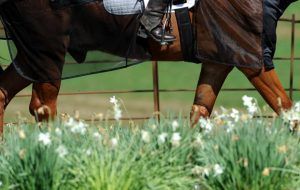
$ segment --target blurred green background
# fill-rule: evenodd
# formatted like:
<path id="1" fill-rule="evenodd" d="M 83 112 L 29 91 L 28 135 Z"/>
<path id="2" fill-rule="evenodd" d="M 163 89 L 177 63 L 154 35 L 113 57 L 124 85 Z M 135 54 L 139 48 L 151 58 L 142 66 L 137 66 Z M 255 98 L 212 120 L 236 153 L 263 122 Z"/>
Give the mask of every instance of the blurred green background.
<path id="1" fill-rule="evenodd" d="M 61 92 L 73 92 L 103 90 L 123 90 L 146 89 L 152 89 L 152 67 L 151 62 L 146 62 L 126 69 L 65 80 L 62 83 Z M 127 111 L 124 116 L 126 117 L 139 116 L 150 116 L 153 112 L 153 93 L 138 93 L 134 94 L 115 94 L 91 95 L 59 96 L 58 107 L 58 112 L 71 114 L 77 109 L 83 118 L 90 118 L 93 113 L 106 113 L 110 107 L 109 98 L 114 95 L 123 100 Z M 182 88 L 195 89 L 199 76 L 201 65 L 183 62 L 159 62 L 159 84 L 161 89 L 169 89 Z M 160 93 L 161 108 L 163 115 L 169 112 L 176 113 L 181 113 L 186 117 L 189 113 L 190 108 L 193 102 L 194 92 L 170 92 L 166 93 Z M 222 106 L 229 108 L 234 107 L 243 110 L 241 97 L 246 94 L 257 98 L 261 107 L 265 107 L 267 111 L 271 113 L 270 109 L 256 91 L 250 92 L 232 92 L 222 91 L 219 96 L 214 110 L 218 110 Z M 278 26 L 278 40 L 276 57 L 290 57 L 291 51 L 291 24 L 287 22 L 280 22 Z M 22 115 L 29 116 L 28 110 L 28 106 L 30 98 L 24 98 L 16 97 L 10 104 L 7 109 L 5 117 L 5 122 L 15 121 L 17 112 L 21 112 Z M 250 88 L 252 87 L 244 75 L 240 73 L 237 69 L 233 69 L 222 88 Z M 284 86 L 288 89 L 289 83 L 289 75 L 290 69 L 289 61 L 275 61 L 276 65 L 276 70 Z M 290 18 L 292 14 L 296 14 L 296 19 L 300 19 L 300 0 L 289 7 L 283 17 Z M 300 88 L 300 61 L 295 61 L 295 76 L 294 78 L 295 88 Z M 296 57 L 300 57 L 300 24 L 296 25 Z M 0 57 L 7 57 L 6 48 L 4 43 L 0 43 Z M 30 86 L 18 94 L 26 94 L 32 91 Z M 295 91 L 294 96 L 295 101 L 300 100 L 300 93 Z"/>

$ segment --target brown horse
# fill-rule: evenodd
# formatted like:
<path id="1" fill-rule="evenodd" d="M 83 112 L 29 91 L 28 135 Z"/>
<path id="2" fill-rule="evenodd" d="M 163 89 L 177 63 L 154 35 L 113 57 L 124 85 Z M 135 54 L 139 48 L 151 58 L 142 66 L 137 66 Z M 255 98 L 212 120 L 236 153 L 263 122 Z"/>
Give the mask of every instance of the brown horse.
<path id="1" fill-rule="evenodd" d="M 192 125 L 196 124 L 200 117 L 209 117 L 211 113 L 218 94 L 226 78 L 234 67 L 226 64 L 218 64 L 207 61 L 203 61 L 203 63 L 200 75 L 190 116 Z M 282 109 L 288 109 L 291 107 L 292 103 L 283 88 L 274 69 L 269 70 L 238 66 L 237 67 L 248 79 L 254 86 L 274 111 L 279 115 Z M 32 96 L 29 108 L 32 115 L 40 108 L 46 106 L 50 109 L 43 114 L 39 114 L 39 120 L 54 118 L 57 112 L 57 98 L 60 87 L 60 80 L 49 82 L 34 82 L 32 92 Z M 22 76 L 15 65 L 11 64 L 0 77 L 0 133 L 3 133 L 3 121 L 4 111 L 7 105 L 18 92 L 32 83 L 32 81 L 27 79 Z M 174 43 L 167 46 L 162 46 L 150 40 L 148 46 L 149 51 L 152 55 L 152 60 L 171 61 L 182 61 L 183 59 L 180 42 L 180 37 L 175 16 L 172 16 L 172 21 L 174 29 L 173 33 L 176 35 L 177 39 Z M 16 61 L 21 62 L 25 61 L 24 56 L 25 54 L 19 46 Z M 69 14 L 70 10 L 66 9 L 64 13 L 67 13 L 63 18 L 66 23 L 69 19 Z M 56 23 L 52 28 L 62 28 L 61 23 Z M 67 46 L 69 42 L 67 39 L 63 44 Z M 92 10 L 95 4 L 91 3 L 90 5 Z M 281 104 L 277 103 L 279 98 L 281 100 Z M 49 22 L 45 24 L 51 25 Z M 46 2 L 42 0 L 41 2 Z"/>

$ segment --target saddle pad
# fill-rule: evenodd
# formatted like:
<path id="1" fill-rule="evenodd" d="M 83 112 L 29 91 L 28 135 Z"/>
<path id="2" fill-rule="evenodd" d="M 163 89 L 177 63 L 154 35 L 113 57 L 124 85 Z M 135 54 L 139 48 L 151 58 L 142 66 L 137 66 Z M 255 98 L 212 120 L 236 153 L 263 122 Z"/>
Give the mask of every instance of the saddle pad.
<path id="1" fill-rule="evenodd" d="M 103 3 L 105 8 L 110 14 L 119 15 L 129 15 L 142 13 L 142 10 L 145 8 L 142 6 L 146 5 L 144 6 L 146 7 L 149 1 L 150 0 L 103 0 Z M 172 6 L 172 10 L 174 10 L 186 7 L 191 8 L 195 5 L 195 1 L 197 0 L 187 0 L 187 3 L 175 5 Z"/>
<path id="2" fill-rule="evenodd" d="M 103 0 L 104 7 L 110 14 L 119 15 L 126 15 L 137 14 L 142 13 L 143 7 L 142 8 L 143 4 L 144 3 L 139 0 Z"/>

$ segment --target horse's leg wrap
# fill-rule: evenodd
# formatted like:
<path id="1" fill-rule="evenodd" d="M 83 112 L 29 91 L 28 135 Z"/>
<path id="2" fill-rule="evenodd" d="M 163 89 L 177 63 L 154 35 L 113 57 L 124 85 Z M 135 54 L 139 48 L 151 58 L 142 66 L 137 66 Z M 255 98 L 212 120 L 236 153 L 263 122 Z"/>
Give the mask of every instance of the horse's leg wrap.
<path id="1" fill-rule="evenodd" d="M 29 107 L 30 112 L 36 119 L 38 121 L 53 119 L 56 115 L 57 111 L 57 98 L 59 91 L 60 86 L 60 82 L 58 80 L 57 82 L 49 83 L 35 83 L 33 84 L 32 95 Z"/>
<path id="2" fill-rule="evenodd" d="M 209 117 L 211 113 L 216 100 L 218 94 L 226 78 L 233 68 L 234 67 L 224 65 L 204 63 L 201 70 L 200 77 L 198 83 L 194 100 L 194 104 L 190 115 L 191 125 L 193 127 L 197 124 L 199 119 L 202 117 Z"/>
<path id="3" fill-rule="evenodd" d="M 286 110 L 291 108 L 292 104 L 291 100 L 286 93 L 274 69 L 269 70 L 267 71 L 263 69 L 263 70 L 259 71 L 252 69 L 243 68 L 239 68 L 247 77 L 248 79 L 258 91 L 274 111 L 278 114 L 280 114 L 282 110 Z"/>

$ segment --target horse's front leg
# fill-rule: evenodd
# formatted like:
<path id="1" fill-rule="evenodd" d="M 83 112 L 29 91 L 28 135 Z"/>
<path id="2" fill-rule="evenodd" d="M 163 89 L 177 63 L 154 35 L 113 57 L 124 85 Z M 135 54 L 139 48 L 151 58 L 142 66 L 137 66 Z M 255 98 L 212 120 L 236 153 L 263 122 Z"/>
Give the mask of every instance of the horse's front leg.
<path id="1" fill-rule="evenodd" d="M 60 87 L 61 82 L 59 81 L 54 81 L 56 82 L 46 83 L 34 83 L 33 86 L 32 91 L 32 95 L 29 107 L 30 113 L 35 117 L 37 121 L 41 121 L 45 120 L 47 121 L 50 119 L 54 119 L 57 113 L 57 99 Z"/>
<path id="2" fill-rule="evenodd" d="M 216 100 L 218 94 L 226 78 L 233 68 L 234 67 L 223 65 L 217 64 L 203 63 L 198 83 L 195 96 L 194 101 L 190 115 L 191 126 L 193 127 L 197 124 L 199 119 L 202 117 L 209 117 L 211 113 Z"/>
<path id="3" fill-rule="evenodd" d="M 248 79 L 258 91 L 262 96 L 265 100 L 276 113 L 279 114 L 281 113 L 282 109 L 285 110 L 290 109 L 292 105 L 292 102 L 285 91 L 274 69 L 269 70 L 267 71 L 264 69 L 260 71 L 254 69 L 244 68 L 239 68 L 246 76 Z"/>
<path id="4" fill-rule="evenodd" d="M 4 118 L 4 111 L 8 104 L 16 94 L 26 87 L 32 83 L 28 80 L 27 80 L 19 75 L 12 64 L 0 75 L 0 137 L 3 132 Z"/>

